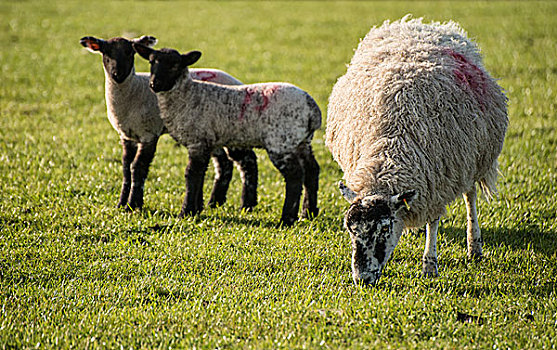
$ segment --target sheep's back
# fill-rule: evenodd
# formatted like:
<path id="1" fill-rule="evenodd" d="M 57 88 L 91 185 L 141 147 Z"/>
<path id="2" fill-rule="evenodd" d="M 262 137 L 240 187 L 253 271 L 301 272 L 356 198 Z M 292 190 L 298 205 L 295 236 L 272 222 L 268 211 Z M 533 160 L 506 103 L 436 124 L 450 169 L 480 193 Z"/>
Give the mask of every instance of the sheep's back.
<path id="1" fill-rule="evenodd" d="M 414 188 L 420 193 L 408 222 L 420 224 L 443 214 L 445 206 L 492 171 L 501 150 L 507 124 L 506 99 L 500 88 L 483 67 L 477 47 L 465 37 L 465 33 L 454 23 L 425 25 L 419 20 L 403 21 L 372 29 L 359 46 L 345 75 L 337 81 L 329 98 L 326 143 L 344 172 L 347 183 L 356 192 L 371 192 L 379 188 L 393 192 Z"/>

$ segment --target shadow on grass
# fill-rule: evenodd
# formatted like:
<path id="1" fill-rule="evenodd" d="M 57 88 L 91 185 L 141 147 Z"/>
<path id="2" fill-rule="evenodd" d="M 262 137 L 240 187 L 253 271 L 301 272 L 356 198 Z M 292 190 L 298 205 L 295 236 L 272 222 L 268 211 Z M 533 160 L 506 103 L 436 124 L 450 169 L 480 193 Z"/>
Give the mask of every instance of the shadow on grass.
<path id="1" fill-rule="evenodd" d="M 541 231 L 538 227 L 528 225 L 523 228 L 517 229 L 510 229 L 502 227 L 498 228 L 482 228 L 481 232 L 484 243 L 492 247 L 507 247 L 513 250 L 533 250 L 534 252 L 548 256 L 553 256 L 557 251 L 557 232 L 551 231 Z M 447 227 L 445 226 L 439 229 L 445 236 L 447 240 L 451 241 L 458 242 L 466 249 L 466 230 L 461 228 Z"/>

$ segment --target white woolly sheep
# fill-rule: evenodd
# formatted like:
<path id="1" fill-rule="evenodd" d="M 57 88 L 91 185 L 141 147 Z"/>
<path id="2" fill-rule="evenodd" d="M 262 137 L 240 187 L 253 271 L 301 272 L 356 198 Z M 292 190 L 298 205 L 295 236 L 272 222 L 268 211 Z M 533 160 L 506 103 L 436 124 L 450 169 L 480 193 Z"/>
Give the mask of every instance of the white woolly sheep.
<path id="1" fill-rule="evenodd" d="M 319 167 L 313 155 L 311 144 L 314 132 L 321 126 L 321 113 L 317 103 L 304 91 L 288 83 L 267 83 L 237 86 L 214 85 L 192 80 L 188 72 L 188 66 L 196 62 L 201 56 L 201 52 L 193 51 L 183 55 L 172 49 L 155 50 L 139 44 L 133 46 L 140 56 L 151 62 L 150 86 L 158 97 L 162 118 L 172 137 L 188 148 L 189 162 L 186 171 L 186 194 L 180 215 L 195 215 L 201 211 L 203 179 L 211 151 L 215 148 L 227 146 L 240 147 L 260 147 L 266 150 L 272 162 L 282 174 L 286 183 L 286 194 L 280 224 L 291 225 L 297 220 L 302 184 L 305 188 L 303 208 L 303 217 L 312 217 L 318 214 L 317 198 Z"/>
<path id="2" fill-rule="evenodd" d="M 79 43 L 91 51 L 102 54 L 105 77 L 105 96 L 109 121 L 120 136 L 123 152 L 123 183 L 118 206 L 128 209 L 141 208 L 143 204 L 143 190 L 150 164 L 154 156 L 159 137 L 166 132 L 160 113 L 156 96 L 149 87 L 149 73 L 135 73 L 133 42 L 151 46 L 156 44 L 156 37 L 146 36 L 131 40 L 119 37 L 105 40 L 89 36 L 81 39 Z M 257 163 L 255 154 L 252 150 L 234 149 L 227 150 L 227 154 L 223 149 L 216 149 L 212 155 L 215 168 L 215 180 L 209 203 L 211 207 L 223 204 L 226 200 L 226 194 L 231 180 L 233 167 L 229 157 L 235 161 L 239 166 L 243 182 L 242 201 L 242 208 L 249 210 L 257 204 Z M 243 83 L 223 71 L 213 69 L 199 69 L 190 71 L 192 78 L 208 82 L 231 85 L 239 85 Z"/>
<path id="3" fill-rule="evenodd" d="M 352 241 L 352 274 L 355 282 L 371 285 L 376 283 L 400 238 L 403 229 L 427 224 L 423 268 L 424 276 L 438 276 L 436 246 L 439 221 L 449 203 L 463 193 L 468 214 L 467 225 L 468 255 L 474 259 L 482 256 L 482 243 L 476 210 L 476 182 L 489 198 L 496 193 L 497 159 L 501 151 L 508 122 L 505 94 L 483 66 L 477 46 L 467 38 L 466 33 L 455 22 L 424 24 L 421 19 L 404 19 L 392 23 L 386 22 L 379 28 L 374 27 L 360 43 L 345 75 L 338 79 L 329 98 L 326 137 L 326 144 L 344 172 L 345 185 L 340 183 L 341 192 L 351 203 L 344 222 Z"/>

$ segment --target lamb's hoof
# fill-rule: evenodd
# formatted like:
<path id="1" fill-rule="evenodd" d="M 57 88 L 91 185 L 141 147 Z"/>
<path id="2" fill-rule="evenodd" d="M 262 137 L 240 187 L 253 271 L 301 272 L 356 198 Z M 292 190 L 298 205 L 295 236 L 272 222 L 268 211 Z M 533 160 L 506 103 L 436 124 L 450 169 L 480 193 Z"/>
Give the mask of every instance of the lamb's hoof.
<path id="1" fill-rule="evenodd" d="M 422 276 L 427 278 L 431 278 L 438 277 L 438 269 L 437 260 L 434 258 L 429 257 L 431 258 L 424 258 L 423 261 Z"/>
<path id="2" fill-rule="evenodd" d="M 202 211 L 199 209 L 182 209 L 178 216 L 179 219 L 182 219 L 189 216 L 193 216 L 197 215 Z"/>
<path id="3" fill-rule="evenodd" d="M 292 218 L 286 218 L 282 217 L 278 224 L 278 228 L 286 227 L 290 227 L 294 225 L 296 223 L 297 219 L 296 217 Z"/>
<path id="4" fill-rule="evenodd" d="M 122 210 L 126 212 L 133 212 L 136 208 L 131 205 L 132 204 L 127 203 L 121 204 L 119 203 L 117 207 Z M 139 209 L 141 209 L 140 207 Z"/>
<path id="5" fill-rule="evenodd" d="M 254 210 L 254 206 L 242 206 L 240 209 L 240 211 L 244 212 L 248 212 L 248 213 L 253 211 Z"/>
<path id="6" fill-rule="evenodd" d="M 313 209 L 309 209 L 303 210 L 302 217 L 303 219 L 307 219 L 311 220 L 318 216 L 319 212 L 319 208 L 315 208 Z"/>
<path id="7" fill-rule="evenodd" d="M 220 207 L 224 205 L 226 201 L 226 198 L 222 199 L 215 199 L 211 198 L 210 200 L 209 198 L 208 205 L 209 207 L 214 209 L 215 208 Z"/>

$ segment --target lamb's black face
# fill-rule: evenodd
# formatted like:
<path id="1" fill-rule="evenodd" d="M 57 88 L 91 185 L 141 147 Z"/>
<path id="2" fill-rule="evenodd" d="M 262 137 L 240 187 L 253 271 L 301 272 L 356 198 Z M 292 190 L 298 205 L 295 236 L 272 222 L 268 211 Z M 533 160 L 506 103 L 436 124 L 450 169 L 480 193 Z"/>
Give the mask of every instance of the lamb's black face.
<path id="1" fill-rule="evenodd" d="M 124 38 L 113 38 L 108 40 L 98 39 L 94 37 L 85 37 L 80 40 L 81 45 L 92 51 L 100 52 L 103 57 L 103 64 L 106 71 L 112 80 L 119 84 L 123 83 L 130 74 L 134 66 L 134 56 L 135 52 L 132 46 L 132 42 Z"/>
<path id="2" fill-rule="evenodd" d="M 150 87 L 155 92 L 162 92 L 171 90 L 178 83 L 181 78 L 188 76 L 188 66 L 196 62 L 200 58 L 201 53 L 197 51 L 192 51 L 185 54 L 181 54 L 176 50 L 164 48 L 160 50 L 154 50 L 140 44 L 133 44 L 133 47 L 140 56 L 150 62 L 151 68 Z"/>
<path id="3" fill-rule="evenodd" d="M 373 285 L 377 282 L 381 274 L 383 268 L 397 244 L 402 230 L 401 225 L 395 225 L 398 221 L 391 207 L 391 202 L 378 196 L 373 196 L 360 199 L 356 199 L 351 205 L 345 217 L 345 226 L 350 234 L 352 245 L 352 273 L 355 284 Z"/>
<path id="4" fill-rule="evenodd" d="M 122 38 L 113 38 L 108 40 L 104 46 L 103 53 L 103 65 L 110 76 L 116 83 L 121 84 L 130 74 L 134 66 L 134 57 L 135 51 L 133 50 L 132 43 L 126 39 Z"/>
<path id="5" fill-rule="evenodd" d="M 183 65 L 182 56 L 177 51 L 170 49 L 164 49 L 155 52 L 149 56 L 149 60 L 151 67 L 150 87 L 155 92 L 168 91 L 174 87 L 180 78 L 186 74 L 184 71 L 187 70 L 187 65 Z"/>

